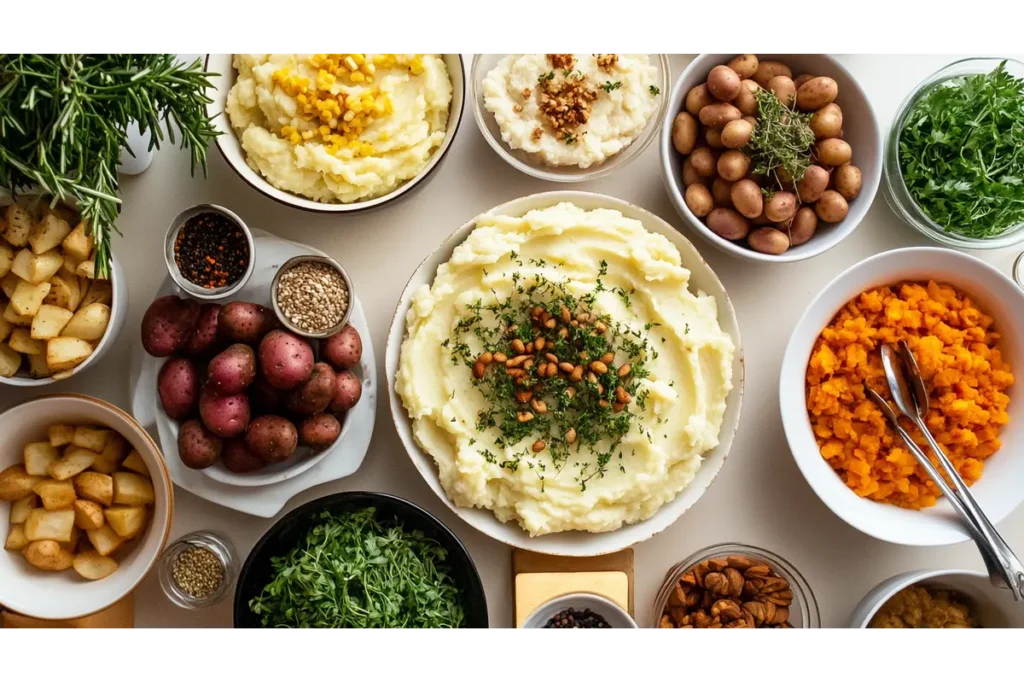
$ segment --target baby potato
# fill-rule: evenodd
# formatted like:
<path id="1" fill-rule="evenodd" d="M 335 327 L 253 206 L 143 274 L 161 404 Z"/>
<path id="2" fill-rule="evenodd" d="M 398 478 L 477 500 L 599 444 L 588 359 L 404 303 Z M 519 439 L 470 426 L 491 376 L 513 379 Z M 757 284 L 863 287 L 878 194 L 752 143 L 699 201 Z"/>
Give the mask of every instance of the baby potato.
<path id="1" fill-rule="evenodd" d="M 737 149 L 731 149 L 724 152 L 719 158 L 717 164 L 718 174 L 727 181 L 738 181 L 746 175 L 750 167 L 751 159 L 741 151 Z"/>
<path id="2" fill-rule="evenodd" d="M 739 92 L 731 103 L 738 108 L 744 116 L 753 116 L 757 114 L 758 108 L 756 94 L 760 87 L 754 80 L 745 79 L 741 81 L 741 87 Z"/>
<path id="3" fill-rule="evenodd" d="M 741 78 L 730 66 L 718 65 L 711 69 L 707 79 L 707 83 L 708 89 L 713 97 L 720 101 L 727 102 L 732 101 L 736 96 L 740 89 Z"/>
<path id="4" fill-rule="evenodd" d="M 72 566 L 74 556 L 68 551 L 62 548 L 55 540 L 42 540 L 31 543 L 22 550 L 23 555 L 32 566 L 45 571 L 64 571 Z"/>
<path id="5" fill-rule="evenodd" d="M 729 122 L 741 118 L 742 114 L 739 109 L 731 104 L 724 102 L 718 102 L 702 107 L 699 113 L 700 122 L 705 125 L 715 128 L 722 128 Z"/>
<path id="6" fill-rule="evenodd" d="M 706 128 L 704 132 L 704 139 L 707 145 L 713 149 L 724 149 L 725 145 L 723 144 L 721 135 L 722 130 L 714 128 Z"/>
<path id="7" fill-rule="evenodd" d="M 797 193 L 801 201 L 806 204 L 810 204 L 816 201 L 827 188 L 829 181 L 829 173 L 823 167 L 816 165 L 811 165 L 806 169 L 803 177 L 796 187 Z"/>
<path id="8" fill-rule="evenodd" d="M 686 188 L 685 195 L 685 201 L 689 209 L 698 217 L 703 217 L 708 215 L 714 207 L 714 200 L 712 194 L 704 184 L 693 184 Z"/>
<path id="9" fill-rule="evenodd" d="M 850 162 L 852 155 L 852 149 L 848 143 L 843 140 L 836 138 L 830 138 L 819 141 L 816 147 L 817 158 L 823 163 L 829 166 L 837 167 Z"/>
<path id="10" fill-rule="evenodd" d="M 734 184 L 717 175 L 712 184 L 712 195 L 714 199 L 715 207 L 721 207 L 728 208 L 732 207 L 731 190 Z"/>
<path id="11" fill-rule="evenodd" d="M 706 83 L 702 83 L 688 91 L 685 101 L 685 110 L 694 116 L 698 116 L 701 109 L 716 102 L 710 92 Z"/>
<path id="12" fill-rule="evenodd" d="M 754 250 L 761 253 L 773 255 L 780 255 L 789 249 L 790 243 L 789 237 L 783 231 L 770 227 L 762 227 L 751 232 L 747 239 L 748 245 Z"/>
<path id="13" fill-rule="evenodd" d="M 711 178 L 716 174 L 717 157 L 713 151 L 707 147 L 697 147 L 690 156 L 689 160 L 693 168 L 701 178 Z"/>
<path id="14" fill-rule="evenodd" d="M 842 112 L 839 106 L 833 102 L 816 111 L 809 120 L 809 126 L 815 135 L 816 139 L 820 139 L 835 138 L 841 136 L 843 120 Z"/>
<path id="15" fill-rule="evenodd" d="M 750 179 L 740 179 L 731 186 L 730 197 L 732 204 L 739 213 L 748 219 L 754 219 L 760 216 L 764 207 L 763 197 L 760 188 L 756 182 Z"/>
<path id="16" fill-rule="evenodd" d="M 694 167 L 689 157 L 684 160 L 681 173 L 684 187 L 688 187 L 693 184 L 703 182 L 703 180 Z"/>
<path id="17" fill-rule="evenodd" d="M 812 238 L 816 230 L 818 222 L 818 218 L 814 210 L 808 206 L 803 206 L 797 212 L 793 218 L 789 228 L 789 238 L 791 246 L 797 246 L 806 242 Z"/>
<path id="18" fill-rule="evenodd" d="M 848 163 L 836 168 L 833 174 L 832 183 L 835 190 L 847 201 L 852 200 L 859 194 L 862 184 L 862 174 L 859 168 Z"/>
<path id="19" fill-rule="evenodd" d="M 787 221 L 797 212 L 798 201 L 796 195 L 790 192 L 781 191 L 775 193 L 765 202 L 764 211 L 766 217 L 772 222 L 777 223 Z"/>
<path id="20" fill-rule="evenodd" d="M 815 212 L 820 220 L 830 223 L 837 223 L 842 221 L 848 215 L 848 206 L 847 202 L 839 192 L 832 190 L 826 190 L 814 205 Z"/>
<path id="21" fill-rule="evenodd" d="M 796 104 L 798 109 L 805 111 L 816 111 L 833 102 L 838 95 L 838 85 L 834 79 L 826 77 L 813 78 L 802 84 L 796 94 Z"/>
<path id="22" fill-rule="evenodd" d="M 767 85 L 767 89 L 772 92 L 781 103 L 788 107 L 792 106 L 796 98 L 796 87 L 793 81 L 789 76 L 783 75 L 779 75 L 770 79 Z"/>
<path id="23" fill-rule="evenodd" d="M 696 145 L 698 124 L 694 116 L 686 112 L 680 112 L 675 117 L 673 122 L 672 139 L 673 145 L 677 152 L 684 155 L 690 154 Z"/>
<path id="24" fill-rule="evenodd" d="M 782 75 L 792 79 L 792 71 L 788 66 L 778 61 L 769 60 L 767 61 L 760 61 L 752 79 L 763 88 L 767 88 L 769 81 L 774 77 Z"/>
<path id="25" fill-rule="evenodd" d="M 16 464 L 8 467 L 0 472 L 0 500 L 7 501 L 14 501 L 25 497 L 33 493 L 33 488 L 36 483 L 42 480 L 42 477 L 29 475 L 22 464 Z"/>
<path id="26" fill-rule="evenodd" d="M 755 127 L 747 119 L 738 119 L 740 120 L 731 121 L 721 130 L 720 138 L 722 143 L 726 148 L 733 149 L 741 148 L 749 143 Z"/>
<path id="27" fill-rule="evenodd" d="M 734 210 L 723 208 L 715 208 L 708 214 L 707 225 L 714 233 L 727 240 L 741 240 L 749 234 L 750 226 L 748 220 Z"/>
<path id="28" fill-rule="evenodd" d="M 742 54 L 732 59 L 727 65 L 731 69 L 742 79 L 749 79 L 756 73 L 759 62 L 757 56 L 753 54 Z"/>
<path id="29" fill-rule="evenodd" d="M 797 76 L 793 79 L 794 83 L 798 90 L 805 83 L 815 78 L 812 74 L 802 74 Z"/>

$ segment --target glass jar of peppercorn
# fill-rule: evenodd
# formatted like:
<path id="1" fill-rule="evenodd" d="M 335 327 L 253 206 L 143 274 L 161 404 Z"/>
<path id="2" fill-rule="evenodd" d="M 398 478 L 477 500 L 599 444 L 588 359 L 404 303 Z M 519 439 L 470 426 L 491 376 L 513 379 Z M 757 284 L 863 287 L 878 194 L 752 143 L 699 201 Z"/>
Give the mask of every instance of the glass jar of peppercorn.
<path id="1" fill-rule="evenodd" d="M 220 299 L 232 295 L 245 285 L 252 273 L 254 265 L 254 241 L 250 230 L 236 214 L 225 208 L 210 204 L 199 204 L 183 211 L 173 220 L 166 235 L 165 250 L 165 261 L 171 277 L 180 288 L 193 297 L 206 300 Z"/>

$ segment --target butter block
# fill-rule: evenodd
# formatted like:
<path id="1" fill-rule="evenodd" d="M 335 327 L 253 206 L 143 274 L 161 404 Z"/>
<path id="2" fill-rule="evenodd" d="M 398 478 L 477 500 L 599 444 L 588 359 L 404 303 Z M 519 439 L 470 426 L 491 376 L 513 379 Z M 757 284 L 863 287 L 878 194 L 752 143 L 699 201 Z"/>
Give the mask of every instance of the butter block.
<path id="1" fill-rule="evenodd" d="M 629 611 L 629 578 L 625 572 L 615 571 L 603 572 L 577 572 L 521 573 L 515 576 L 515 619 L 516 627 L 520 628 L 526 619 L 536 608 L 553 599 L 567 594 L 581 592 L 597 594 L 614 602 L 625 610 Z"/>

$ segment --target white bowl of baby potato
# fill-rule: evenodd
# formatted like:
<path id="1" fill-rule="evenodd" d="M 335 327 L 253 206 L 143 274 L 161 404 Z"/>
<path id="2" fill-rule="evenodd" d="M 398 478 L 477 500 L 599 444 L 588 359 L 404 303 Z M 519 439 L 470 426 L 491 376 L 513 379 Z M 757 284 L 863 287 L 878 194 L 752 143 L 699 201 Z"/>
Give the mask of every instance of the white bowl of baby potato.
<path id="1" fill-rule="evenodd" d="M 91 237 L 73 209 L 63 206 L 50 209 L 46 200 L 38 193 L 19 194 L 16 201 L 0 190 L 0 384 L 19 386 L 38 386 L 50 384 L 80 372 L 101 358 L 109 349 L 124 323 L 127 310 L 127 293 L 124 274 L 117 259 L 111 255 L 110 280 L 96 279 Z"/>
<path id="2" fill-rule="evenodd" d="M 0 607 L 34 618 L 61 620 L 81 617 L 103 610 L 130 594 L 155 564 L 168 539 L 173 506 L 173 488 L 163 458 L 155 442 L 127 413 L 99 399 L 78 394 L 54 394 L 23 402 L 0 415 L 0 524 L 6 546 L 0 554 Z"/>

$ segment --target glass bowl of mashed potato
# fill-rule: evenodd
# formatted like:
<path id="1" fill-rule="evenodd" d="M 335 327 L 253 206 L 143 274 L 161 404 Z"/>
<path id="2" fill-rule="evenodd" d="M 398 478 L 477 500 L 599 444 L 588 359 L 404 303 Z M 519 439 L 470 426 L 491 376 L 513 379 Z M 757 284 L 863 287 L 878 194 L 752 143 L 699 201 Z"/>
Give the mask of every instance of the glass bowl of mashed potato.
<path id="1" fill-rule="evenodd" d="M 670 65 L 666 54 L 511 54 L 507 55 L 475 55 L 471 69 L 472 94 L 475 119 L 488 144 L 511 166 L 533 177 L 554 182 L 580 182 L 604 176 L 639 156 L 656 136 L 668 109 L 663 105 L 670 86 Z"/>

